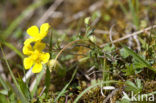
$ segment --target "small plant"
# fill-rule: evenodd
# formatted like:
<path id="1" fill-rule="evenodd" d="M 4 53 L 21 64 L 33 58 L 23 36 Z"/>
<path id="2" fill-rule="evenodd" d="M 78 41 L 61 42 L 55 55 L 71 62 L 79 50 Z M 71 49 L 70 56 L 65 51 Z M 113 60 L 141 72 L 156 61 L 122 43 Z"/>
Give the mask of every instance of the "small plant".
<path id="1" fill-rule="evenodd" d="M 24 60 L 24 65 L 25 69 L 30 69 L 33 65 L 32 71 L 33 73 L 37 73 L 41 72 L 42 68 L 43 68 L 42 65 L 43 64 L 47 63 L 49 61 L 50 55 L 51 54 L 43 52 L 43 50 L 46 46 L 46 44 L 42 42 L 42 38 L 43 40 L 46 35 L 47 35 L 49 27 L 50 27 L 48 23 L 44 23 L 46 24 L 42 24 L 40 28 L 40 33 L 39 30 L 36 26 L 31 26 L 33 27 L 28 28 L 27 33 L 32 37 L 28 39 L 24 42 L 23 53 L 28 56 L 28 58 L 27 56 Z M 33 45 L 32 47 L 32 43 L 34 43 Z"/>
<path id="2" fill-rule="evenodd" d="M 83 0 L 33 0 L 23 1 L 25 0 L 11 0 L 11 3 L 7 0 L 3 0 L 0 4 L 0 54 L 0 82 L 0 103 L 111 103 L 145 103 L 154 102 L 156 93 L 156 35 L 156 25 L 154 25 L 156 20 L 155 8 L 156 4 L 153 0 Z"/>

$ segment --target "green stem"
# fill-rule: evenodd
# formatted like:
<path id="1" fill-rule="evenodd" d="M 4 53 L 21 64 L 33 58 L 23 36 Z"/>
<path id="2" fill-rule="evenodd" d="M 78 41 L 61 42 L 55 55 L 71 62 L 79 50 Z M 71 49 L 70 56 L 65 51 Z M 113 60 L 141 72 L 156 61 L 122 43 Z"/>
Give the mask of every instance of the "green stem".
<path id="1" fill-rule="evenodd" d="M 21 99 L 22 103 L 29 103 L 25 97 L 20 87 L 17 82 L 15 77 L 11 69 L 7 60 L 4 52 L 0 43 L 0 47 L 5 61 L 9 71 L 14 83 L 16 86 L 18 90 L 19 94 L 19 98 Z"/>

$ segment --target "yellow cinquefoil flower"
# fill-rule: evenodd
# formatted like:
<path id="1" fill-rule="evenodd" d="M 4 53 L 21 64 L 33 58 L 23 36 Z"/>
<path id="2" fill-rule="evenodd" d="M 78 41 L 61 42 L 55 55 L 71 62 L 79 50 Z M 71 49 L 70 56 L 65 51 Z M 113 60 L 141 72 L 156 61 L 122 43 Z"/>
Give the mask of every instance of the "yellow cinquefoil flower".
<path id="1" fill-rule="evenodd" d="M 27 32 L 32 38 L 27 39 L 24 43 L 23 52 L 24 54 L 28 56 L 29 57 L 24 58 L 24 65 L 25 69 L 30 69 L 32 66 L 32 72 L 34 73 L 38 73 L 42 70 L 43 66 L 43 64 L 47 63 L 49 61 L 50 55 L 51 54 L 43 52 L 43 50 L 46 46 L 46 44 L 41 41 L 47 34 L 48 32 L 49 27 L 50 27 L 48 23 L 44 23 L 46 24 L 42 24 L 40 28 L 40 33 L 39 31 L 37 27 L 38 26 L 33 26 L 29 28 L 28 28 Z M 30 43 L 34 42 L 34 43 L 33 47 L 32 44 Z"/>
<path id="2" fill-rule="evenodd" d="M 42 69 L 42 65 L 48 62 L 48 61 L 50 57 L 49 53 L 42 52 L 42 51 L 45 47 L 45 43 L 39 42 L 37 42 L 33 47 L 30 45 L 25 45 L 23 48 L 23 53 L 29 57 L 24 58 L 24 65 L 25 69 L 30 69 L 33 65 L 32 72 L 35 73 L 39 73 Z"/>
<path id="3" fill-rule="evenodd" d="M 31 44 L 28 44 L 24 45 L 23 49 L 23 53 L 26 55 L 31 55 L 33 52 L 34 51 L 36 50 L 41 51 L 45 48 L 46 44 L 41 42 L 36 42 L 32 48 Z"/>
<path id="4" fill-rule="evenodd" d="M 39 32 L 39 28 L 36 26 L 35 25 L 30 27 L 30 28 L 27 29 L 27 32 L 32 38 L 27 39 L 24 43 L 26 45 L 27 44 L 31 44 L 29 43 L 36 41 L 34 42 L 39 41 L 40 41 L 47 35 L 48 31 L 48 30 L 50 26 L 48 23 L 45 23 L 41 25 L 40 30 Z"/>
<path id="5" fill-rule="evenodd" d="M 40 52 L 36 50 L 35 50 L 32 55 L 31 55 L 28 57 L 24 59 L 24 65 L 25 69 L 30 69 L 33 65 L 32 72 L 34 73 L 38 73 L 42 70 L 43 66 L 42 65 L 48 62 L 48 61 L 50 57 L 49 53 L 46 53 Z"/>

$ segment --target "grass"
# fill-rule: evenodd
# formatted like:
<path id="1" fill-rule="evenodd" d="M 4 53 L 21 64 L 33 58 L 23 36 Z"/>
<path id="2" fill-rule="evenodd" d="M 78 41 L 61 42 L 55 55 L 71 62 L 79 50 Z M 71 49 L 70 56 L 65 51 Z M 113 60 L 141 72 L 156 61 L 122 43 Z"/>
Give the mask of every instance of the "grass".
<path id="1" fill-rule="evenodd" d="M 156 94 L 156 90 L 155 86 L 156 80 L 156 52 L 156 35 L 155 25 L 153 28 L 145 29 L 155 24 L 155 19 L 156 15 L 154 13 L 156 3 L 151 1 L 127 0 L 119 0 L 115 1 L 111 0 L 107 1 L 104 0 L 103 6 L 98 8 L 98 10 L 91 12 L 81 12 L 86 14 L 85 16 L 75 20 L 71 16 L 80 11 L 84 11 L 85 7 L 87 8 L 96 2 L 95 0 L 85 1 L 72 1 L 68 0 L 57 7 L 55 4 L 56 11 L 52 14 L 54 15 L 48 17 L 47 21 L 51 26 L 48 35 L 42 40 L 46 45 L 45 52 L 50 54 L 50 60 L 45 64 L 43 64 L 42 72 L 33 74 L 26 78 L 25 82 L 21 79 L 29 73 L 24 69 L 23 62 L 25 56 L 22 52 L 23 44 L 27 35 L 26 31 L 29 25 L 35 25 L 37 20 L 43 16 L 43 14 L 55 1 L 46 0 L 46 1 L 41 0 L 32 2 L 30 1 L 24 5 L 24 10 L 21 5 L 24 0 L 13 2 L 11 2 L 6 6 L 7 2 L 3 1 L 0 7 L 7 6 L 3 10 L 2 17 L 0 14 L 1 21 L 4 19 L 2 23 L 0 21 L 0 38 L 1 55 L 0 62 L 0 71 L 3 75 L 0 75 L 0 103 L 103 103 L 104 101 L 116 103 L 130 103 L 132 100 L 126 99 L 131 97 L 132 91 L 136 96 L 139 94 L 147 95 L 149 97 Z M 15 11 L 12 14 L 16 16 L 8 20 L 7 16 L 4 20 L 5 13 L 11 15 L 12 10 L 10 8 L 15 7 Z M 133 35 L 121 40 L 122 38 L 127 36 L 123 34 L 132 33 L 134 36 L 134 32 L 137 32 L 136 39 Z M 74 20 L 70 23 L 66 24 L 63 18 L 70 18 Z M 141 101 L 136 101 L 139 103 L 150 102 L 145 99 Z M 18 10 L 22 10 L 19 15 Z M 110 87 L 114 87 L 116 89 L 110 89 Z M 103 87 L 107 87 L 109 89 L 104 89 Z M 35 44 L 31 43 L 31 47 Z M 138 33 L 139 30 L 144 30 Z M 139 45 L 140 50 L 137 50 Z M 31 17 L 28 16 L 33 13 Z M 42 57 L 40 54 L 38 58 Z M 99 29 L 101 32 L 97 32 Z M 11 11 L 7 12 L 7 10 Z"/>
<path id="2" fill-rule="evenodd" d="M 28 103 L 28 101 L 25 97 L 18 83 L 17 82 L 17 81 L 9 65 L 3 50 L 2 46 L 0 45 L 1 50 L 5 61 L 6 63 L 11 76 L 13 79 L 13 81 L 17 89 L 18 93 L 16 93 L 19 97 L 22 102 L 24 103 Z M 3 86 L 5 84 L 3 81 Z M 6 87 L 5 86 L 5 88 L 6 88 Z"/>
<path id="3" fill-rule="evenodd" d="M 11 36 L 11 34 L 18 26 L 22 21 L 23 19 L 24 21 L 24 18 L 29 16 L 31 13 L 32 12 L 37 8 L 47 3 L 49 3 L 45 0 L 46 1 L 40 0 L 36 2 L 27 7 L 21 14 L 22 15 L 20 15 L 13 21 L 12 22 L 6 30 L 4 30 L 2 37 L 4 39 L 6 39 L 10 34 Z"/>

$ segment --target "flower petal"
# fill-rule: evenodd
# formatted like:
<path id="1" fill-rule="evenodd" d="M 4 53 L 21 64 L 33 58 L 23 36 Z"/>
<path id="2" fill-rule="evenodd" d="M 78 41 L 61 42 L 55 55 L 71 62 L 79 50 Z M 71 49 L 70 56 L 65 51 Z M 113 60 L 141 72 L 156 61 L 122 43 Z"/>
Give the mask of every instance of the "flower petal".
<path id="1" fill-rule="evenodd" d="M 32 46 L 29 44 L 25 45 L 24 45 L 23 49 L 23 53 L 26 55 L 31 55 L 33 51 L 32 50 Z"/>
<path id="2" fill-rule="evenodd" d="M 32 59 L 35 61 L 39 61 L 40 63 L 41 59 L 40 61 L 41 52 L 37 50 L 34 50 L 32 54 L 31 55 Z"/>
<path id="3" fill-rule="evenodd" d="M 51 26 L 47 23 L 45 23 L 41 25 L 40 30 L 41 35 L 43 32 L 43 34 L 46 33 L 47 35 L 48 30 L 50 27 Z"/>
<path id="4" fill-rule="evenodd" d="M 48 62 L 50 57 L 50 54 L 48 53 L 43 53 L 42 52 L 41 59 L 44 64 Z"/>
<path id="5" fill-rule="evenodd" d="M 41 42 L 36 42 L 34 46 L 34 49 L 38 49 L 36 50 L 41 51 L 46 47 L 46 44 Z"/>
<path id="6" fill-rule="evenodd" d="M 50 26 L 48 23 L 45 23 L 41 25 L 40 29 L 40 33 L 38 37 L 39 40 L 43 39 L 47 34 L 48 32 L 48 30 Z"/>
<path id="7" fill-rule="evenodd" d="M 31 26 L 31 27 L 27 29 L 27 32 L 30 36 L 36 38 L 34 37 L 38 37 L 39 31 L 38 27 L 36 26 Z"/>
<path id="8" fill-rule="evenodd" d="M 34 68 L 33 66 L 32 70 L 33 73 L 37 73 L 41 72 L 42 68 L 42 64 L 40 63 L 35 63 Z"/>
<path id="9" fill-rule="evenodd" d="M 24 58 L 24 62 L 23 62 L 25 69 L 30 69 L 32 66 L 34 62 L 33 61 L 31 58 L 32 57 L 26 57 L 28 58 Z"/>
<path id="10" fill-rule="evenodd" d="M 30 39 L 26 39 L 24 43 L 24 45 L 28 45 L 35 41 L 34 38 L 28 38 Z"/>

